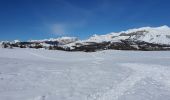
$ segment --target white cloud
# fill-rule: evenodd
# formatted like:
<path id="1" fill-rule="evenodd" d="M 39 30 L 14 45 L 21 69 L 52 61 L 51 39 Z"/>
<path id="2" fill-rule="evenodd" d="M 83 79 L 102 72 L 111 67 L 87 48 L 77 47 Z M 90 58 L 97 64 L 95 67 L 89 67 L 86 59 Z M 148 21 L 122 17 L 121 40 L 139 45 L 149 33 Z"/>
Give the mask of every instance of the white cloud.
<path id="1" fill-rule="evenodd" d="M 52 34 L 61 35 L 62 35 L 66 34 L 67 30 L 67 25 L 63 24 L 55 24 L 51 26 L 51 28 Z"/>
<path id="2" fill-rule="evenodd" d="M 58 23 L 50 25 L 50 29 L 52 34 L 59 35 L 66 35 L 67 33 L 67 35 L 72 33 L 69 33 L 77 29 L 84 27 L 87 23 L 85 20 L 81 20 L 83 21 L 76 22 L 72 22 L 68 23 L 70 22 L 66 23 Z"/>

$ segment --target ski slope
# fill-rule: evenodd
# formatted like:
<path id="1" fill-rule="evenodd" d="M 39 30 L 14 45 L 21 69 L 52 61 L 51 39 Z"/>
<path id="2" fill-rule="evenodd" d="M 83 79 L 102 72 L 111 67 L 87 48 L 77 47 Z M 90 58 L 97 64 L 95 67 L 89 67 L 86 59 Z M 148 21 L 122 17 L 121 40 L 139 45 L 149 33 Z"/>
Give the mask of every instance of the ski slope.
<path id="1" fill-rule="evenodd" d="M 170 51 L 120 51 L 112 50 L 102 51 L 90 53 L 80 52 L 49 51 L 49 50 L 22 49 L 2 49 L 1 47 L 0 52 L 0 100 L 163 100 L 170 100 Z"/>

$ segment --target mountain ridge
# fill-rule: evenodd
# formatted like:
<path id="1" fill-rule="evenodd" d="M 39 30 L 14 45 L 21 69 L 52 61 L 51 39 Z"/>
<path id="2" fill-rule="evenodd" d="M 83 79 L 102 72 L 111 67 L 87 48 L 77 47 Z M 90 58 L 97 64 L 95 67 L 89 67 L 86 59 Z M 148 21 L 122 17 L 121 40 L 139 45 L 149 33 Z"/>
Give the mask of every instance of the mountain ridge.
<path id="1" fill-rule="evenodd" d="M 93 41 L 102 40 L 102 38 L 104 38 L 103 40 L 113 41 L 123 39 L 123 40 L 126 39 L 138 40 L 147 42 L 151 43 L 166 44 L 170 44 L 170 27 L 169 27 L 165 25 L 164 26 L 156 27 L 147 27 L 137 28 L 131 29 L 124 31 L 123 31 L 116 33 L 114 32 L 109 34 L 103 35 L 95 35 L 89 38 L 89 40 Z M 164 41 L 159 40 L 162 39 L 162 37 Z M 155 39 L 155 40 L 153 39 L 154 37 Z M 136 35 L 138 36 L 135 36 Z"/>
<path id="2" fill-rule="evenodd" d="M 107 34 L 103 35 L 99 35 L 95 34 L 87 39 L 85 40 L 80 40 L 76 37 L 62 37 L 54 39 L 54 38 L 39 40 L 30 40 L 26 42 L 21 42 L 17 40 L 11 43 L 12 42 L 1 42 L 1 45 L 5 45 L 3 44 L 9 45 L 12 47 L 31 48 L 47 48 L 53 50 L 57 50 L 76 51 L 92 51 L 108 49 L 127 50 L 170 50 L 170 27 L 169 27 L 165 25 L 164 26 L 156 27 L 145 27 L 130 29 L 125 31 L 121 31 L 116 33 L 114 32 Z"/>

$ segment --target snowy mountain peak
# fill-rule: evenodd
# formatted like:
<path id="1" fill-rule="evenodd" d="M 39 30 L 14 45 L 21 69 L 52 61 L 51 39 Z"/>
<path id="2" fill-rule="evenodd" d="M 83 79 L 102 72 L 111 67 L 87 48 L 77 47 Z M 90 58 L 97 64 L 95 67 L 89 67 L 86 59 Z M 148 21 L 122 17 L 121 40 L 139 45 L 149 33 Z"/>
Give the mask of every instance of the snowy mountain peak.
<path id="1" fill-rule="evenodd" d="M 165 25 L 164 26 L 158 27 L 144 27 L 136 29 L 128 29 L 130 30 L 120 32 L 120 36 L 127 36 L 127 39 L 129 39 L 137 41 L 144 41 L 149 43 L 164 44 L 170 44 L 170 27 L 169 27 Z"/>
<path id="2" fill-rule="evenodd" d="M 122 31 L 117 33 L 113 32 L 105 35 L 96 35 L 96 34 L 89 38 L 88 41 L 96 42 L 109 41 L 118 41 L 122 40 L 129 39 L 133 41 L 142 41 L 150 43 L 163 44 L 170 44 L 170 27 L 169 27 L 165 25 L 164 26 L 156 27 L 146 27 L 130 29 L 126 31 Z"/>
<path id="3" fill-rule="evenodd" d="M 108 41 L 112 40 L 113 36 L 113 34 L 101 35 L 95 35 L 97 34 L 94 35 L 87 40 L 88 41 L 94 42 L 92 41 L 99 42 Z"/>
<path id="4" fill-rule="evenodd" d="M 156 27 L 144 27 L 140 28 L 130 29 L 129 30 L 120 32 L 121 33 L 126 33 L 126 34 L 140 31 L 146 31 L 150 33 L 154 33 L 163 34 L 170 34 L 170 27 L 169 27 L 165 25 L 164 26 Z"/>
<path id="5" fill-rule="evenodd" d="M 31 40 L 28 42 L 38 42 L 51 41 L 68 41 L 73 42 L 78 40 L 78 38 L 76 37 L 62 37 L 58 38 L 53 38 L 40 40 Z"/>

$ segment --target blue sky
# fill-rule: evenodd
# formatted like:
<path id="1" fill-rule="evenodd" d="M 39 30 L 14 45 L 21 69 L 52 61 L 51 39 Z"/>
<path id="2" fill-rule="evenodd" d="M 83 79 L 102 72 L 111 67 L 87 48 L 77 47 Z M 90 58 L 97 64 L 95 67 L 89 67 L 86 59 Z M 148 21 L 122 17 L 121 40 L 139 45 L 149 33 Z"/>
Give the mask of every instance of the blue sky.
<path id="1" fill-rule="evenodd" d="M 54 38 L 64 36 L 75 36 L 80 38 L 85 39 L 94 34 L 104 34 L 112 32 L 116 32 L 124 30 L 131 28 L 134 28 L 146 26 L 157 26 L 166 25 L 170 26 L 170 5 L 169 7 L 170 1 L 168 0 L 0 0 L 0 40 L 12 40 L 17 39 L 21 40 L 38 39 L 49 38 L 53 37 Z"/>

